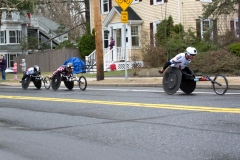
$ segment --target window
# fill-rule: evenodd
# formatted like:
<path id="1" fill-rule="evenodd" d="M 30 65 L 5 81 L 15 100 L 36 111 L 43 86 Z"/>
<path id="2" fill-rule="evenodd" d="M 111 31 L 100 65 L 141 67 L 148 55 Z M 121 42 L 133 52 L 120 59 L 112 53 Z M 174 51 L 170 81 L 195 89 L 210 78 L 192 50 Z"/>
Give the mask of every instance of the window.
<path id="1" fill-rule="evenodd" d="M 9 55 L 8 59 L 9 57 L 8 67 L 13 67 L 14 65 L 14 60 L 13 60 L 15 56 L 16 58 L 16 55 L 14 54 L 9 54 Z"/>
<path id="2" fill-rule="evenodd" d="M 8 20 L 12 20 L 12 13 L 10 12 L 6 12 L 6 19 Z"/>
<path id="3" fill-rule="evenodd" d="M 115 42 L 117 47 L 122 47 L 122 42 L 121 44 L 122 39 L 121 34 L 121 29 L 116 29 L 116 42 Z"/>
<path id="4" fill-rule="evenodd" d="M 138 3 L 140 1 L 138 0 L 133 0 L 131 4 Z"/>
<path id="5" fill-rule="evenodd" d="M 109 31 L 108 30 L 104 30 L 104 48 L 108 48 L 109 44 L 108 37 Z"/>
<path id="6" fill-rule="evenodd" d="M 102 14 L 107 14 L 109 11 L 109 0 L 101 0 L 101 6 Z"/>
<path id="7" fill-rule="evenodd" d="M 9 43 L 20 43 L 21 35 L 21 31 L 17 31 L 19 30 L 15 31 L 9 31 Z"/>
<path id="8" fill-rule="evenodd" d="M 0 31 L 0 41 L 1 45 L 2 43 L 6 43 L 6 31 Z"/>
<path id="9" fill-rule="evenodd" d="M 203 19 L 205 20 L 201 20 L 201 37 L 203 38 L 204 33 L 210 30 L 211 28 L 211 20 L 209 19 Z"/>
<path id="10" fill-rule="evenodd" d="M 139 31 L 138 26 L 131 26 L 131 33 L 132 43 L 132 47 L 139 47 L 139 34 L 138 36 Z"/>
<path id="11" fill-rule="evenodd" d="M 239 37 L 238 32 L 238 28 L 239 30 L 238 25 L 238 19 L 234 19 L 234 29 L 236 37 Z"/>
<path id="12" fill-rule="evenodd" d="M 154 5 L 163 4 L 164 4 L 164 0 L 154 0 Z"/>
<path id="13" fill-rule="evenodd" d="M 155 35 L 157 32 L 158 27 L 160 23 L 160 20 L 157 20 L 153 22 L 153 33 L 154 45 L 155 45 L 156 40 L 155 39 Z"/>
<path id="14" fill-rule="evenodd" d="M 212 0 L 199 0 L 202 2 L 212 2 Z"/>

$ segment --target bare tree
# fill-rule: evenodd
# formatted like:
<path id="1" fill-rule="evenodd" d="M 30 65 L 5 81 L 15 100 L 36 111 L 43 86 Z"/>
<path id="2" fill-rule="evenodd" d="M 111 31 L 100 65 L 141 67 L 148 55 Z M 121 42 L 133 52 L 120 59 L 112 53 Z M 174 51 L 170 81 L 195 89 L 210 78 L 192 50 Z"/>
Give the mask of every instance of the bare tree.
<path id="1" fill-rule="evenodd" d="M 60 24 L 63 28 L 67 28 L 70 29 L 69 34 L 69 39 L 71 40 L 75 40 L 86 32 L 86 20 L 89 16 L 88 10 L 89 4 L 90 3 L 86 0 L 57 0 L 45 1 L 43 0 L 39 2 L 39 4 L 36 9 L 35 12 L 36 15 L 41 15 L 50 19 Z"/>

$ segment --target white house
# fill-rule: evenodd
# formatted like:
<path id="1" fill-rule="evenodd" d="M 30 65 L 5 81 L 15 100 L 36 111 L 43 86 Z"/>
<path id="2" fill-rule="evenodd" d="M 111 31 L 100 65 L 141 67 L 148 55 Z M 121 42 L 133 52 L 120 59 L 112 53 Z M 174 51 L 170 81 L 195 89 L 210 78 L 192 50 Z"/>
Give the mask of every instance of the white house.
<path id="1" fill-rule="evenodd" d="M 25 12 L 22 16 L 18 11 L 10 12 L 3 11 L 2 14 L 2 24 L 0 30 L 0 54 L 6 55 L 5 56 L 5 58 L 7 62 L 7 68 L 13 67 L 14 62 L 13 61 L 13 57 L 17 56 L 21 54 L 29 54 L 29 51 L 23 51 L 21 48 L 20 44 L 22 40 L 26 40 L 26 36 L 31 36 L 37 38 L 39 44 L 46 42 L 53 48 L 61 42 L 68 39 L 68 35 L 67 33 L 63 34 L 59 34 L 59 30 L 63 31 L 67 29 L 61 29 L 61 25 L 46 18 L 41 16 L 37 16 L 31 15 L 32 14 Z"/>

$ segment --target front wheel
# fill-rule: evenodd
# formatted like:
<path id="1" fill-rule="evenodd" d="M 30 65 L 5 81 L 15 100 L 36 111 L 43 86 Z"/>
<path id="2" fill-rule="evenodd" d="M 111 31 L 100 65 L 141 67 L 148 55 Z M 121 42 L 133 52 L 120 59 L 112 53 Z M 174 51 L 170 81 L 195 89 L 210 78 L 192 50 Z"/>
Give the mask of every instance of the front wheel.
<path id="1" fill-rule="evenodd" d="M 212 80 L 212 85 L 215 93 L 219 95 L 223 95 L 227 92 L 228 88 L 228 81 L 225 76 L 221 75 L 216 75 L 213 81 Z"/>
<path id="2" fill-rule="evenodd" d="M 25 91 L 27 89 L 30 83 L 31 78 L 32 77 L 28 75 L 28 76 L 23 79 L 22 82 L 22 87 Z"/>
<path id="3" fill-rule="evenodd" d="M 87 81 L 85 77 L 83 76 L 82 75 L 79 79 L 79 88 L 83 91 L 86 89 L 87 85 Z"/>
<path id="4" fill-rule="evenodd" d="M 47 75 L 43 80 L 44 86 L 47 90 L 50 88 L 50 79 Z"/>

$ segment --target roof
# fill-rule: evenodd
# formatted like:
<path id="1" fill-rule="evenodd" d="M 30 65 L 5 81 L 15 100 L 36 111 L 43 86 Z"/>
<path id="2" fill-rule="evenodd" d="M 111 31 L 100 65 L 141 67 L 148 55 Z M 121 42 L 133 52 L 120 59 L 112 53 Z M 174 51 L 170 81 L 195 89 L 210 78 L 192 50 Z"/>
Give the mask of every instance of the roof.
<path id="1" fill-rule="evenodd" d="M 34 15 L 34 17 L 36 17 L 40 23 L 48 27 L 49 29 L 50 27 L 53 31 L 56 30 L 57 30 L 60 25 L 60 24 L 53 21 L 45 17 L 38 15 Z"/>
<path id="2" fill-rule="evenodd" d="M 128 20 L 142 20 L 138 14 L 130 7 L 129 6 L 126 10 L 128 13 Z M 122 10 L 119 6 L 114 6 L 114 8 L 116 8 L 116 9 L 120 15 L 122 11 Z"/>
<path id="3" fill-rule="evenodd" d="M 109 13 L 103 22 L 103 26 L 107 26 L 109 24 L 116 13 L 120 16 L 121 16 L 122 9 L 118 6 L 114 6 Z M 128 20 L 129 22 L 133 22 L 137 24 L 139 24 L 143 23 L 143 21 L 139 15 L 130 7 L 129 7 L 125 10 L 128 11 Z M 119 20 L 121 20 L 120 18 Z"/>

